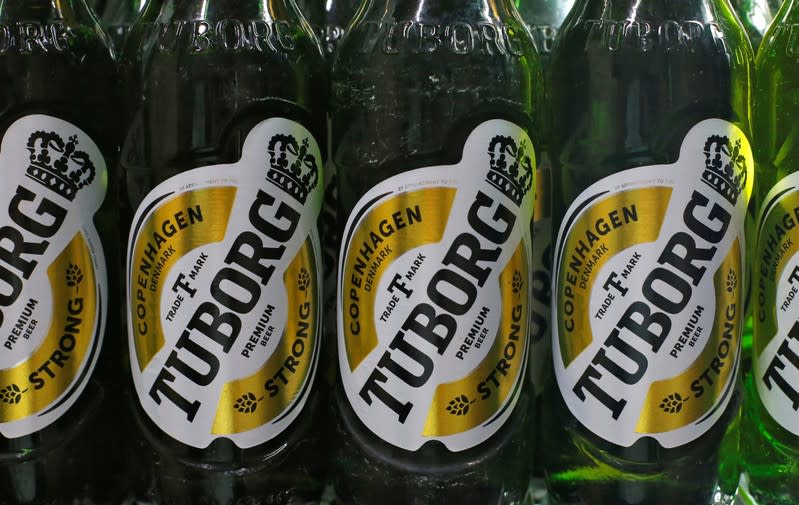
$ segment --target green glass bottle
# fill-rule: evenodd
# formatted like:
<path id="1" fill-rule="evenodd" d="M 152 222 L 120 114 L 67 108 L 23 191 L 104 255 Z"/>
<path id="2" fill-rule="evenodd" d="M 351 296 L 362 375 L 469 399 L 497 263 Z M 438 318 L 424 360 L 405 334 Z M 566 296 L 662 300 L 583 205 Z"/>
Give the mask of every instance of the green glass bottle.
<path id="1" fill-rule="evenodd" d="M 520 504 L 528 488 L 532 448 L 528 429 L 532 398 L 526 383 L 531 287 L 530 223 L 533 209 L 535 161 L 540 153 L 542 89 L 540 65 L 531 37 L 510 0 L 381 0 L 363 4 L 343 37 L 333 66 L 332 124 L 334 159 L 338 170 L 339 220 L 343 226 L 338 273 L 338 335 L 339 383 L 336 389 L 337 429 L 333 482 L 338 500 L 342 505 L 471 503 Z"/>
<path id="2" fill-rule="evenodd" d="M 753 189 L 754 166 L 749 145 L 752 50 L 738 20 L 725 0 L 578 0 L 560 33 L 549 67 L 553 117 L 549 147 L 553 164 L 554 281 L 552 342 L 554 378 L 544 392 L 545 425 L 552 429 L 543 442 L 550 496 L 554 504 L 585 505 L 656 505 L 730 503 L 739 475 L 734 454 L 740 399 L 739 373 L 744 304 L 745 215 Z"/>
<path id="3" fill-rule="evenodd" d="M 551 273 L 552 265 L 551 170 L 552 166 L 546 146 L 542 146 L 542 150 L 536 174 L 536 205 L 532 227 L 532 233 L 535 238 L 533 246 L 533 256 L 534 266 L 531 281 L 533 285 L 531 346 L 533 355 L 549 356 L 551 352 Z M 575 0 L 517 0 L 516 6 L 522 18 L 527 24 L 534 38 L 541 60 L 544 73 L 548 72 L 551 54 L 558 32 Z M 539 504 L 546 503 L 547 492 L 544 480 L 543 458 L 539 454 L 534 457 L 534 475 L 531 485 L 532 503 Z M 541 393 L 548 377 L 552 373 L 550 360 L 537 360 L 530 363 L 530 379 L 533 390 L 537 395 Z M 548 428 L 540 423 L 543 418 L 541 410 L 548 407 L 539 400 L 535 405 L 537 410 L 534 419 L 535 425 L 534 429 L 536 441 L 546 437 Z M 538 454 L 542 449 L 541 443 L 535 442 L 535 449 Z"/>
<path id="4" fill-rule="evenodd" d="M 124 430 L 120 394 L 124 373 L 118 307 L 117 177 L 114 169 L 121 135 L 114 116 L 118 106 L 114 65 L 104 32 L 83 0 L 10 0 L 0 3 L 0 134 L 3 183 L 0 192 L 0 341 L 0 503 L 5 505 L 90 504 L 122 502 L 127 487 L 120 430 Z"/>
<path id="5" fill-rule="evenodd" d="M 759 47 L 764 34 L 771 22 L 773 13 L 770 6 L 766 0 L 734 0 L 733 5 L 746 31 L 755 50 Z"/>
<path id="6" fill-rule="evenodd" d="M 137 19 L 146 0 L 115 0 L 106 4 L 101 14 L 101 20 L 104 27 L 112 39 L 113 46 L 117 54 L 121 52 L 126 36 L 131 27 Z"/>
<path id="7" fill-rule="evenodd" d="M 133 387 L 131 405 L 141 439 L 134 458 L 142 474 L 136 498 L 147 503 L 194 504 L 262 503 L 307 504 L 319 502 L 327 466 L 326 425 L 316 377 L 321 353 L 321 248 L 316 223 L 321 208 L 326 122 L 325 104 L 326 74 L 318 41 L 293 1 L 221 0 L 150 0 L 130 33 L 122 64 L 126 86 L 127 130 L 121 157 L 125 186 L 123 201 L 130 229 L 126 262 L 128 330 Z"/>
<path id="8" fill-rule="evenodd" d="M 795 162 L 799 159 L 799 151 L 794 149 L 795 130 L 793 116 L 798 108 L 793 97 L 799 89 L 796 36 L 799 31 L 799 7 L 795 1 L 784 4 L 764 38 L 757 56 L 753 105 L 753 129 L 758 176 L 759 192 L 766 195 L 762 200 L 755 233 L 757 240 L 753 264 L 755 275 L 753 285 L 754 338 L 752 348 L 752 371 L 746 378 L 746 397 L 741 440 L 745 474 L 749 490 L 743 490 L 750 502 L 760 505 L 779 505 L 796 503 L 799 498 L 799 470 L 796 463 L 799 456 L 799 418 L 795 407 L 799 405 L 796 381 L 799 362 L 796 358 L 796 280 L 794 276 L 796 260 L 795 244 L 797 199 Z"/>

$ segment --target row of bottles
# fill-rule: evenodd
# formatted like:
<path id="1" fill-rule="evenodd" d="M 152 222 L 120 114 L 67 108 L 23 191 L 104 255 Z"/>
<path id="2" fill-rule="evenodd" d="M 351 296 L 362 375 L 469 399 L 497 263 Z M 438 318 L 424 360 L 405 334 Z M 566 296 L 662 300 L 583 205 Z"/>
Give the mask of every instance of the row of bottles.
<path id="1" fill-rule="evenodd" d="M 330 2 L 299 0 L 298 6 L 305 17 L 311 24 L 322 45 L 324 53 L 333 55 L 349 21 L 353 18 L 359 4 L 358 0 L 345 0 Z M 573 1 L 561 0 L 524 1 L 516 0 L 516 6 L 522 17 L 528 24 L 542 59 L 542 63 L 546 68 L 548 55 L 551 51 L 558 29 L 571 8 Z M 103 25 L 111 35 L 115 47 L 119 49 L 128 30 L 138 16 L 146 0 L 131 0 L 117 1 L 95 0 L 88 3 L 100 17 Z M 734 7 L 755 49 L 780 6 L 779 0 L 730 0 Z"/>
<path id="2" fill-rule="evenodd" d="M 761 505 L 794 503 L 797 482 L 786 475 L 796 460 L 797 355 L 791 310 L 799 280 L 791 231 L 795 226 L 791 65 L 796 10 L 793 0 L 780 9 L 754 64 L 751 44 L 727 0 L 585 0 L 512 4 L 509 0 L 385 0 L 327 6 L 306 20 L 292 0 L 156 0 L 95 5 L 112 32 L 116 63 L 97 18 L 83 0 L 8 0 L 0 4 L 0 26 L 10 27 L 0 64 L 7 77 L 0 89 L 0 134 L 7 182 L 0 191 L 0 448 L 0 504 L 120 503 L 132 493 L 140 504 L 317 504 L 328 481 L 340 505 L 470 503 L 521 504 L 531 500 L 530 475 L 546 475 L 552 503 L 574 505 L 729 504 L 737 491 L 742 453 L 747 493 Z M 338 225 L 319 230 L 328 180 L 333 180 Z M 751 349 L 742 344 L 748 285 L 755 332 Z M 742 386 L 741 362 L 754 370 Z M 141 8 L 137 23 L 119 22 Z"/>

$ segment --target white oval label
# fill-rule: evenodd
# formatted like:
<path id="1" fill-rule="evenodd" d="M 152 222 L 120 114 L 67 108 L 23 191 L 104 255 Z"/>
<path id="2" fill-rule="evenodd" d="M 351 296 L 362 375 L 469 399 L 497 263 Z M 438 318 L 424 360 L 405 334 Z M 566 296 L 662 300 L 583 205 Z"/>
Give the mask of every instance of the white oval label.
<path id="1" fill-rule="evenodd" d="M 501 427 L 513 411 L 521 391 L 527 358 L 530 317 L 530 227 L 534 195 L 535 151 L 524 129 L 504 120 L 491 120 L 478 125 L 465 143 L 462 161 L 454 165 L 425 167 L 394 176 L 372 188 L 360 200 L 347 220 L 339 262 L 338 296 L 339 366 L 349 403 L 362 422 L 380 438 L 403 449 L 414 450 L 435 439 L 453 451 L 463 451 L 484 442 Z"/>
<path id="2" fill-rule="evenodd" d="M 321 322 L 321 258 L 316 223 L 323 197 L 320 151 L 311 133 L 297 122 L 274 117 L 255 126 L 244 143 L 241 159 L 237 163 L 196 168 L 168 179 L 153 189 L 139 206 L 130 235 L 127 266 L 130 356 L 134 382 L 140 403 L 152 421 L 173 438 L 191 446 L 203 448 L 219 437 L 229 438 L 241 448 L 256 446 L 282 433 L 300 414 L 311 390 L 319 358 Z"/>
<path id="3" fill-rule="evenodd" d="M 743 287 L 744 222 L 754 176 L 751 150 L 744 134 L 736 126 L 716 118 L 698 123 L 685 137 L 677 163 L 629 169 L 598 181 L 581 194 L 566 212 L 556 241 L 553 303 L 553 343 L 554 365 L 560 392 L 573 415 L 592 432 L 616 445 L 629 446 L 646 435 L 668 448 L 690 443 L 711 428 L 723 413 L 731 397 L 738 368 L 743 312 Z"/>
<path id="4" fill-rule="evenodd" d="M 77 399 L 89 380 L 99 354 L 105 327 L 108 302 L 107 273 L 102 245 L 93 221 L 105 198 L 108 176 L 103 155 L 87 134 L 68 122 L 46 115 L 30 115 L 15 121 L 3 137 L 0 158 L 5 183 L 0 186 L 0 305 L 0 431 L 8 439 L 23 436 L 40 430 L 60 418 Z"/>

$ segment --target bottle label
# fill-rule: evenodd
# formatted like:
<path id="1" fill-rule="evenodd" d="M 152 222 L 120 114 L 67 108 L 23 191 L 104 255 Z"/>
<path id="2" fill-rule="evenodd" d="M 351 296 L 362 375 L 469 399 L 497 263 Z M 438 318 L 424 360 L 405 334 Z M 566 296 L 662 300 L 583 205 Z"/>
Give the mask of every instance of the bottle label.
<path id="1" fill-rule="evenodd" d="M 361 421 L 378 437 L 398 447 L 413 451 L 429 441 L 439 441 L 452 451 L 462 451 L 480 444 L 497 431 L 511 415 L 524 383 L 530 319 L 530 222 L 532 217 L 535 158 L 533 144 L 523 129 L 505 120 L 490 120 L 479 125 L 468 137 L 459 164 L 418 168 L 390 178 L 368 191 L 355 206 L 347 221 L 339 266 L 339 363 L 344 387 L 350 404 Z"/>
<path id="2" fill-rule="evenodd" d="M 556 376 L 563 397 L 572 414 L 589 430 L 611 443 L 627 447 L 643 437 L 651 437 L 670 449 L 691 442 L 709 430 L 723 414 L 732 395 L 739 363 L 743 312 L 743 283 L 744 220 L 754 177 L 751 149 L 745 136 L 736 126 L 717 118 L 699 122 L 685 137 L 676 164 L 633 168 L 610 176 L 592 185 L 573 202 L 561 223 L 555 253 L 553 325 L 553 351 Z"/>
<path id="3" fill-rule="evenodd" d="M 320 245 L 315 223 L 323 201 L 321 155 L 313 135 L 298 123 L 282 118 L 272 118 L 257 125 L 246 138 L 240 160 L 233 164 L 202 167 L 179 174 L 158 185 L 143 201 L 134 218 L 129 241 L 127 266 L 130 358 L 135 387 L 142 407 L 153 422 L 174 439 L 194 447 L 205 448 L 216 438 L 226 437 L 242 448 L 256 446 L 280 434 L 299 416 L 310 393 L 318 361 L 321 324 Z"/>
<path id="4" fill-rule="evenodd" d="M 796 313 L 799 302 L 799 224 L 799 173 L 794 173 L 779 181 L 767 195 L 760 214 L 755 259 L 752 267 L 755 271 L 754 298 L 755 306 L 753 354 L 754 377 L 760 399 L 771 416 L 786 430 L 799 436 L 799 318 Z"/>
<path id="5" fill-rule="evenodd" d="M 103 155 L 88 135 L 70 123 L 46 115 L 29 115 L 14 122 L 6 132 L 0 148 L 0 164 L 3 168 L 4 183 L 0 187 L 0 306 L 0 431 L 5 438 L 15 438 L 36 432 L 56 421 L 74 404 L 90 379 L 99 354 L 107 315 L 108 293 L 105 259 L 101 242 L 93 221 L 105 198 L 108 176 Z"/>

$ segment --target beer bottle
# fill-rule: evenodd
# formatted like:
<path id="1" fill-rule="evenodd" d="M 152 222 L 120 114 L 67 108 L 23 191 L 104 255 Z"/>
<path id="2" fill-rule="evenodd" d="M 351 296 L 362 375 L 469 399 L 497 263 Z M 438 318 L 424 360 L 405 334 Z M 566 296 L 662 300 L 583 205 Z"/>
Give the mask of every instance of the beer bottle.
<path id="1" fill-rule="evenodd" d="M 739 475 L 735 462 L 724 458 L 733 439 L 741 397 L 738 376 L 744 308 L 744 222 L 754 180 L 749 134 L 752 51 L 740 24 L 726 0 L 578 0 L 558 38 L 550 69 L 553 116 L 550 150 L 553 163 L 553 221 L 555 225 L 552 347 L 555 378 L 545 392 L 548 434 L 544 441 L 550 496 L 555 504 L 654 505 L 730 503 Z"/>
<path id="2" fill-rule="evenodd" d="M 752 372 L 746 378 L 746 395 L 741 444 L 745 471 L 752 502 L 761 505 L 793 504 L 799 501 L 799 472 L 796 468 L 796 460 L 799 455 L 799 421 L 794 407 L 799 404 L 796 379 L 799 375 L 796 338 L 799 333 L 796 314 L 797 299 L 796 230 L 798 201 L 796 164 L 799 154 L 794 148 L 796 132 L 791 116 L 798 110 L 792 95 L 799 89 L 796 36 L 799 26 L 799 4 L 790 0 L 781 9 L 765 36 L 757 56 L 753 105 L 753 128 L 759 187 L 766 195 L 762 200 L 756 232 L 757 241 L 753 264 L 755 275 L 753 290 L 754 336 L 752 350 Z"/>
<path id="3" fill-rule="evenodd" d="M 108 309 L 119 305 L 114 274 L 117 268 L 115 193 L 118 185 L 110 167 L 116 163 L 119 139 L 114 113 L 117 108 L 114 65 L 101 28 L 83 0 L 8 0 L 0 4 L 0 71 L 4 77 L 0 89 L 0 163 L 4 180 L 0 188 L 0 376 L 0 503 L 5 505 L 118 503 L 123 499 L 122 458 L 118 436 L 122 417 L 117 408 L 121 367 L 118 312 Z"/>
<path id="4" fill-rule="evenodd" d="M 551 352 L 551 300 L 552 236 L 551 205 L 551 164 L 546 146 L 542 146 L 536 177 L 536 201 L 532 226 L 533 242 L 533 269 L 531 279 L 533 297 L 531 301 L 532 317 L 530 336 L 532 356 L 549 356 Z M 527 24 L 536 43 L 544 72 L 548 71 L 551 53 L 558 30 L 572 7 L 574 0 L 517 0 L 517 7 L 522 18 Z M 540 395 L 551 369 L 551 359 L 539 359 L 530 361 L 529 376 L 533 391 L 536 395 Z M 534 469 L 531 484 L 532 499 L 534 504 L 545 503 L 547 492 L 544 480 L 543 458 L 538 454 L 534 459 Z M 538 439 L 545 437 L 547 428 L 541 424 L 543 417 L 540 411 L 547 406 L 538 400 L 535 404 L 536 412 L 532 419 L 534 436 Z M 542 445 L 536 441 L 534 450 L 540 453 Z"/>
<path id="5" fill-rule="evenodd" d="M 755 50 L 759 47 L 760 43 L 765 32 L 772 20 L 772 12 L 767 0 L 734 0 L 733 5 L 746 31 Z"/>
<path id="6" fill-rule="evenodd" d="M 137 18 L 146 0 L 116 0 L 106 4 L 102 13 L 102 23 L 107 32 L 111 37 L 114 49 L 118 54 L 121 52 L 126 35 Z"/>
<path id="7" fill-rule="evenodd" d="M 319 502 L 326 465 L 319 397 L 315 377 L 320 356 L 321 306 L 321 265 L 317 218 L 321 207 L 325 132 L 324 90 L 325 75 L 319 43 L 293 1 L 219 0 L 150 0 L 130 33 L 122 61 L 129 110 L 121 163 L 126 183 L 123 203 L 131 212 L 126 271 L 130 360 L 134 388 L 133 411 L 141 435 L 137 465 L 148 471 L 137 489 L 138 498 L 149 503 L 190 504 L 268 503 L 301 504 Z"/>
<path id="8" fill-rule="evenodd" d="M 340 504 L 519 504 L 528 487 L 532 449 L 526 428 L 532 408 L 526 378 L 531 289 L 530 223 L 533 209 L 536 160 L 540 150 L 541 76 L 533 41 L 510 0 L 381 0 L 363 4 L 342 39 L 333 67 L 331 113 L 342 235 L 338 274 L 338 332 L 339 382 L 335 396 L 338 418 L 333 483 Z"/>

